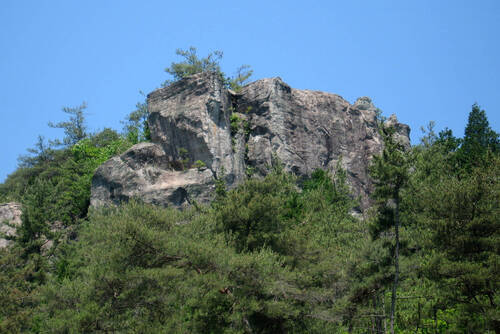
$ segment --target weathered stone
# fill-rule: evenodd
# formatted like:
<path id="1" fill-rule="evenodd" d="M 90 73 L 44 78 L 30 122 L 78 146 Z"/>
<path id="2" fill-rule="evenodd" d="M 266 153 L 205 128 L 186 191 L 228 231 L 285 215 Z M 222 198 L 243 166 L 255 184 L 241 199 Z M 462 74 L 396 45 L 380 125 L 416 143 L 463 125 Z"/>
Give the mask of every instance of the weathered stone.
<path id="1" fill-rule="evenodd" d="M 185 170 L 175 170 L 160 145 L 152 143 L 141 143 L 134 146 L 120 156 L 114 157 L 100 166 L 93 177 L 92 183 L 91 206 L 100 206 L 113 203 L 118 204 L 122 201 L 136 198 L 145 202 L 165 206 L 184 207 L 194 200 L 203 203 L 208 202 L 211 198 L 214 188 L 213 175 L 209 169 L 199 170 L 194 168 Z"/>
<path id="2" fill-rule="evenodd" d="M 13 237 L 16 233 L 16 226 L 21 225 L 21 218 L 22 212 L 20 203 L 10 202 L 12 203 L 6 203 L 0 204 L 0 233 L 8 235 Z M 10 243 L 10 241 L 0 237 L 0 248 L 6 248 Z"/>
<path id="3" fill-rule="evenodd" d="M 386 127 L 394 127 L 396 131 L 394 135 L 396 140 L 403 145 L 408 149 L 411 147 L 409 135 L 410 135 L 410 130 L 409 126 L 405 124 L 399 123 L 396 117 L 396 115 L 392 114 L 384 123 L 385 128 Z"/>
<path id="4" fill-rule="evenodd" d="M 371 158 L 381 150 L 382 142 L 377 129 L 376 110 L 368 97 L 360 98 L 352 105 L 338 95 L 316 91 L 292 89 L 279 78 L 258 80 L 246 86 L 242 91 L 237 103 L 239 111 L 247 111 L 250 128 L 250 135 L 248 141 L 248 164 L 256 168 L 260 174 L 266 174 L 266 167 L 271 163 L 272 154 L 275 153 L 287 169 L 300 176 L 310 175 L 315 169 L 322 168 L 333 172 L 339 162 L 347 170 L 349 182 L 355 195 L 361 197 L 361 206 L 365 209 L 369 204 L 369 196 L 372 186 L 368 173 L 368 168 Z"/>
<path id="5" fill-rule="evenodd" d="M 275 155 L 281 161 L 286 169 L 300 176 L 309 175 L 318 168 L 334 171 L 339 162 L 348 172 L 348 181 L 355 195 L 361 197 L 361 209 L 368 207 L 372 183 L 368 174 L 368 167 L 373 156 L 381 151 L 383 143 L 379 133 L 375 107 L 367 96 L 360 98 L 352 105 L 338 95 L 316 91 L 293 89 L 279 78 L 263 79 L 247 85 L 238 94 L 226 89 L 220 76 L 214 73 L 200 73 L 153 92 L 148 96 L 149 124 L 153 143 L 138 144 L 119 157 L 114 157 L 99 168 L 94 177 L 92 187 L 92 205 L 116 203 L 136 196 L 149 203 L 181 207 L 193 200 L 204 203 L 210 200 L 214 187 L 214 178 L 224 173 L 230 187 L 243 181 L 249 169 L 260 175 L 266 175 Z M 386 123 L 395 126 L 398 138 L 409 145 L 409 127 L 397 122 L 396 118 L 391 116 Z M 208 167 L 203 170 L 194 169 L 182 170 L 193 165 L 198 159 Z"/>
<path id="6" fill-rule="evenodd" d="M 209 169 L 215 172 L 220 171 L 223 166 L 226 176 L 230 179 L 240 179 L 243 175 L 243 161 L 233 154 L 230 124 L 230 116 L 232 108 L 230 92 L 226 89 L 220 76 L 214 73 L 202 73 L 175 83 L 170 86 L 156 90 L 148 95 L 148 106 L 150 115 L 148 121 L 151 133 L 152 141 L 163 147 L 168 161 L 180 161 L 187 158 L 190 165 L 198 160 L 203 161 Z"/>

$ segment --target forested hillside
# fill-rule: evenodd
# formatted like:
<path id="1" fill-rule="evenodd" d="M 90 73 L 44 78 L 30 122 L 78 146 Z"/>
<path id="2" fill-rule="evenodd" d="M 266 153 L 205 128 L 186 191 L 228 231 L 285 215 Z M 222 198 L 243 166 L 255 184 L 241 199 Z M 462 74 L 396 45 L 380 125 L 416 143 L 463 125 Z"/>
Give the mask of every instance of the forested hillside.
<path id="1" fill-rule="evenodd" d="M 371 162 L 370 174 L 374 181 L 373 207 L 359 214 L 353 209 L 359 207 L 359 199 L 351 194 L 346 174 L 339 163 L 334 174 L 317 169 L 309 178 L 299 178 L 285 171 L 280 160 L 275 158 L 266 177 L 249 176 L 240 186 L 229 189 L 223 176 L 216 179 L 215 200 L 207 205 L 194 203 L 188 209 L 180 210 L 142 203 L 139 198 L 117 206 L 89 208 L 91 179 L 96 168 L 111 157 L 150 137 L 145 104 L 140 103 L 127 119 L 122 134 L 110 129 L 92 132 L 85 127 L 85 106 L 64 109 L 70 120 L 50 125 L 63 129 L 65 134 L 61 140 L 46 143 L 42 137 L 28 155 L 21 158 L 19 167 L 0 187 L 0 202 L 22 202 L 22 223 L 8 248 L 0 249 L 0 333 L 435 333 L 500 333 L 500 211 L 500 144 L 498 134 L 491 129 L 485 111 L 473 104 L 463 138 L 456 137 L 447 128 L 436 133 L 431 122 L 418 145 L 408 148 L 396 139 L 393 127 L 384 127 L 380 115 L 378 126 L 384 141 L 384 151 Z M 190 62 L 187 50 L 186 61 L 168 69 L 175 80 L 202 71 L 219 71 L 217 54 Z M 245 66 L 237 77 L 226 82 L 237 91 L 251 74 Z"/>

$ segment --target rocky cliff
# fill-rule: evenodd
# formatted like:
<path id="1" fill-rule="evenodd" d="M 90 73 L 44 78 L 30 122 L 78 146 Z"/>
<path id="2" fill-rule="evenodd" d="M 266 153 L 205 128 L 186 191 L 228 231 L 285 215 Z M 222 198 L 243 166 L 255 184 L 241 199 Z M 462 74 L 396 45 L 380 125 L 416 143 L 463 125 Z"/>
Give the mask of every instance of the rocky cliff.
<path id="1" fill-rule="evenodd" d="M 247 85 L 238 93 L 228 90 L 219 76 L 213 73 L 200 73 L 148 94 L 149 124 L 153 143 L 143 143 L 136 145 L 120 156 L 114 157 L 99 167 L 93 178 L 91 202 L 94 206 L 116 203 L 136 196 L 146 202 L 168 206 L 184 207 L 193 201 L 205 203 L 212 199 L 215 179 L 224 175 L 229 186 L 234 186 L 250 175 L 266 175 L 275 155 L 281 161 L 286 169 L 300 176 L 306 176 L 318 168 L 334 171 L 339 161 L 348 173 L 348 180 L 354 194 L 361 197 L 361 208 L 369 207 L 372 184 L 368 174 L 368 167 L 373 156 L 381 151 L 382 141 L 377 128 L 376 109 L 369 98 L 361 97 L 352 105 L 338 95 L 316 91 L 293 89 L 279 78 L 263 79 Z M 399 139 L 409 145 L 409 126 L 399 123 L 393 115 L 388 122 L 396 127 Z"/>
<path id="2" fill-rule="evenodd" d="M 10 202 L 12 203 L 6 203 L 0 204 L 0 233 L 5 235 L 12 236 L 16 234 L 16 227 L 21 225 L 21 219 L 22 211 L 20 203 Z M 0 236 L 0 248 L 6 248 L 11 242 Z"/>

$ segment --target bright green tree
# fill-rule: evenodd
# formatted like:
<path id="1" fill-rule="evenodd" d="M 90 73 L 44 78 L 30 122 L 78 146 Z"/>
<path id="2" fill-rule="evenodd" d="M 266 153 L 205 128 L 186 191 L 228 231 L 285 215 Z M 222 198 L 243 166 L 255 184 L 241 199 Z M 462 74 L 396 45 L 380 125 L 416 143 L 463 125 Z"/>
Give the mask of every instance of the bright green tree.
<path id="1" fill-rule="evenodd" d="M 200 58 L 195 47 L 191 46 L 188 50 L 178 49 L 176 50 L 176 54 L 184 59 L 179 62 L 172 62 L 170 66 L 164 70 L 174 78 L 166 81 L 161 85 L 166 86 L 181 79 L 194 74 L 205 72 L 214 72 L 219 74 L 224 82 L 225 86 L 232 89 L 237 92 L 241 91 L 242 86 L 246 84 L 253 73 L 251 69 L 250 65 L 243 65 L 239 67 L 233 77 L 226 76 L 222 71 L 220 66 L 220 62 L 223 56 L 223 52 L 218 50 L 210 53 L 205 58 Z"/>
<path id="2" fill-rule="evenodd" d="M 178 49 L 176 51 L 176 55 L 182 57 L 184 61 L 178 62 L 174 62 L 164 70 L 174 78 L 174 79 L 165 81 L 163 85 L 165 86 L 186 77 L 197 73 L 206 72 L 214 72 L 221 73 L 220 65 L 219 63 L 223 56 L 223 52 L 217 50 L 208 54 L 205 58 L 199 58 L 197 54 L 197 49 L 191 45 L 188 50 Z"/>

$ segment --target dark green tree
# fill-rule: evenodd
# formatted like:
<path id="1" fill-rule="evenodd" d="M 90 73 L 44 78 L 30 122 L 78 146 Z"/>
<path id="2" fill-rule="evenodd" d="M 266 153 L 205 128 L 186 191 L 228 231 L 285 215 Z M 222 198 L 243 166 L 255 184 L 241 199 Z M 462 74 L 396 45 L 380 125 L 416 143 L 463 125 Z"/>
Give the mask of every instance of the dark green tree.
<path id="1" fill-rule="evenodd" d="M 17 229 L 18 240 L 25 250 L 27 254 L 34 253 L 39 253 L 45 237 L 45 242 L 50 235 L 49 224 L 54 217 L 53 193 L 54 189 L 51 183 L 45 180 L 38 178 L 28 189 L 24 197 L 21 218 L 22 222 L 21 226 Z"/>
<path id="2" fill-rule="evenodd" d="M 409 172 L 410 162 L 409 155 L 406 151 L 404 145 L 395 138 L 395 129 L 392 127 L 381 127 L 381 134 L 384 140 L 384 148 L 381 156 L 375 156 L 371 169 L 371 176 L 373 177 L 375 185 L 374 198 L 376 199 L 378 207 L 378 214 L 372 230 L 372 234 L 374 238 L 378 238 L 386 231 L 394 230 L 394 244 L 390 246 L 393 250 L 394 277 L 392 286 L 391 309 L 390 319 L 391 323 L 391 333 L 394 333 L 394 319 L 396 307 L 397 288 L 399 281 L 400 228 L 401 224 L 400 215 L 400 208 L 402 192 L 407 185 L 409 178 Z"/>
<path id="3" fill-rule="evenodd" d="M 465 133 L 462 144 L 459 150 L 459 158 L 463 167 L 469 170 L 473 166 L 478 166 L 485 163 L 484 159 L 486 151 L 490 151 L 494 153 L 500 153 L 500 146 L 499 135 L 491 129 L 485 111 L 480 108 L 478 104 L 474 104 L 468 118 L 468 122 L 465 129 Z"/>
<path id="4" fill-rule="evenodd" d="M 239 251 L 256 251 L 266 246 L 277 252 L 282 252 L 285 247 L 279 234 L 287 228 L 288 222 L 286 218 L 289 213 L 289 209 L 285 204 L 297 190 L 292 176 L 284 172 L 281 167 L 277 167 L 263 181 L 256 179 L 250 179 L 236 189 L 229 191 L 225 197 L 219 196 L 220 201 L 218 209 L 218 218 L 223 231 L 233 238 L 235 248 Z"/>
<path id="5" fill-rule="evenodd" d="M 456 175 L 450 173 L 442 175 L 432 183 L 420 183 L 420 218 L 431 234 L 426 246 L 429 256 L 424 268 L 428 277 L 437 283 L 440 289 L 441 299 L 445 301 L 443 307 L 456 309 L 454 332 L 480 333 L 488 329 L 498 332 L 500 328 L 498 305 L 500 301 L 498 278 L 500 274 L 499 266 L 500 260 L 500 212 L 498 204 L 500 200 L 500 189 L 498 178 L 500 171 L 500 158 L 493 156 L 488 164 L 472 168 L 469 172 Z"/>

